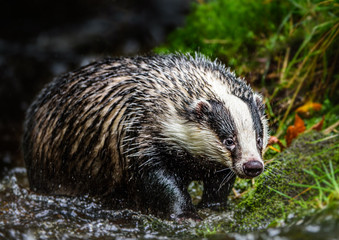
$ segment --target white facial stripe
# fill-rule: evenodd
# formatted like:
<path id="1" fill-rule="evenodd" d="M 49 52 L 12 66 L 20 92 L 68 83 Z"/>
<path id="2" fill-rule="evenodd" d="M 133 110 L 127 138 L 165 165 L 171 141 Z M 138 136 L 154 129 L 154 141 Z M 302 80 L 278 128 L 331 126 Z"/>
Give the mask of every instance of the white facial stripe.
<path id="1" fill-rule="evenodd" d="M 263 149 L 265 149 L 267 145 L 269 136 L 268 122 L 266 117 L 264 114 L 260 119 L 262 124 L 263 130 Z M 256 101 L 256 98 L 260 99 L 261 102 L 263 102 L 263 98 L 260 94 L 256 93 L 254 93 L 253 100 L 254 101 Z"/>
<path id="2" fill-rule="evenodd" d="M 263 134 L 264 132 L 263 139 L 263 149 L 266 148 L 267 144 L 268 144 L 269 132 L 268 127 L 268 123 L 266 117 L 262 116 L 261 119 L 262 124 L 263 122 Z"/>
<path id="3" fill-rule="evenodd" d="M 247 104 L 239 98 L 233 95 L 229 94 L 224 94 L 223 99 L 225 103 L 226 108 L 228 108 L 233 119 L 235 124 L 237 135 L 237 139 L 239 146 L 241 150 L 241 160 L 236 164 L 236 168 L 242 171 L 242 167 L 241 167 L 243 163 L 249 160 L 254 159 L 258 160 L 262 162 L 261 155 L 258 151 L 256 143 L 256 134 L 253 123 L 252 115 Z"/>
<path id="4" fill-rule="evenodd" d="M 225 94 L 230 94 L 232 93 L 228 90 L 230 89 L 228 85 L 226 83 L 224 84 L 219 80 L 215 79 L 215 77 L 209 73 L 207 75 L 206 73 L 208 80 L 209 78 L 209 85 L 210 83 L 212 90 L 213 88 L 213 92 L 215 92 L 217 96 L 221 96 L 219 97 L 225 96 Z"/>

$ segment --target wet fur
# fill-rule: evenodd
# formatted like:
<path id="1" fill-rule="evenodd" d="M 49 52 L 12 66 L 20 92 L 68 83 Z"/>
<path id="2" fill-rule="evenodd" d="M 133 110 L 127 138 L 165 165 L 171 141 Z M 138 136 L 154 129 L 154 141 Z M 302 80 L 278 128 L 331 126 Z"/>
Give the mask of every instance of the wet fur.
<path id="1" fill-rule="evenodd" d="M 24 155 L 31 189 L 40 193 L 76 196 L 86 194 L 108 198 L 119 206 L 119 199 L 129 200 L 129 206 L 167 217 L 179 218 L 184 217 L 199 218 L 188 194 L 187 187 L 192 180 L 202 180 L 204 184 L 204 193 L 201 206 L 224 206 L 229 192 L 233 185 L 236 173 L 241 176 L 241 170 L 234 169 L 241 163 L 242 150 L 232 153 L 223 146 L 222 140 L 228 134 L 237 134 L 234 126 L 247 129 L 247 124 L 252 124 L 256 134 L 263 139 L 264 147 L 267 143 L 267 125 L 260 96 L 255 94 L 248 85 L 219 63 L 210 61 L 201 55 L 169 55 L 163 56 L 124 58 L 114 58 L 96 62 L 56 79 L 44 88 L 27 112 L 23 142 Z M 234 102 L 246 110 L 253 123 L 230 117 Z M 251 138 L 252 131 L 248 136 L 252 149 L 255 140 Z M 262 149 L 257 149 L 257 157 L 261 158 Z"/>

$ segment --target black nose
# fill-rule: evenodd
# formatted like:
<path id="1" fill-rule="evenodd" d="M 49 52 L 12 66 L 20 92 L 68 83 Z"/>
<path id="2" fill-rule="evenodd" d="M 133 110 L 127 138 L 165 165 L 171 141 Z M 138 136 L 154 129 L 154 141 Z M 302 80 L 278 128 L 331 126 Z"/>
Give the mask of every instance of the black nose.
<path id="1" fill-rule="evenodd" d="M 252 160 L 247 162 L 243 165 L 243 170 L 245 174 L 249 177 L 255 177 L 259 175 L 263 170 L 263 164 L 260 162 L 256 160 Z"/>

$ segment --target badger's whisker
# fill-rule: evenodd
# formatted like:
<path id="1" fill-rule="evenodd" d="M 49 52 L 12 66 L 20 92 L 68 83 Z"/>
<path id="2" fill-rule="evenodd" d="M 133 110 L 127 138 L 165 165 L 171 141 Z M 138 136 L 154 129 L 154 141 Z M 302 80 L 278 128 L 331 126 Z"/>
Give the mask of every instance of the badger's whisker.
<path id="1" fill-rule="evenodd" d="M 236 174 L 232 171 L 230 171 L 225 177 L 222 181 L 219 186 L 218 191 L 220 191 L 220 190 L 225 184 L 226 183 Z"/>
<path id="2" fill-rule="evenodd" d="M 221 172 L 226 171 L 234 168 L 227 167 L 220 170 L 217 170 L 216 173 L 217 173 Z"/>

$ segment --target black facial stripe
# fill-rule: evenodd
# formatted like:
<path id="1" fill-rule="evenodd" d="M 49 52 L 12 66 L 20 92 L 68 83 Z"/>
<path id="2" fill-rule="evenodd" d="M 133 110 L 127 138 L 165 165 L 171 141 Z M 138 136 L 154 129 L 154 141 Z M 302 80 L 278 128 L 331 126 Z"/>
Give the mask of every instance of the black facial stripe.
<path id="1" fill-rule="evenodd" d="M 213 110 L 209 112 L 208 115 L 209 122 L 211 129 L 215 131 L 221 140 L 221 143 L 225 138 L 229 137 L 232 137 L 236 135 L 236 127 L 235 122 L 229 110 L 225 108 L 226 107 L 222 104 L 218 102 L 211 100 L 207 101 L 209 102 Z"/>
<path id="2" fill-rule="evenodd" d="M 236 126 L 235 121 L 229 110 L 221 103 L 213 100 L 209 100 L 210 106 L 211 104 L 212 110 L 208 114 L 209 123 L 210 127 L 218 136 L 220 141 L 222 142 L 226 139 L 230 137 L 234 140 L 235 144 L 235 148 L 231 151 L 230 150 L 232 161 L 232 166 L 234 166 L 237 161 L 241 158 L 242 154 L 242 150 L 240 145 L 237 140 L 238 133 Z"/>

